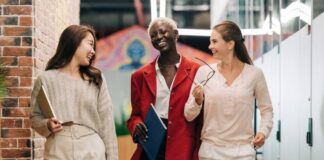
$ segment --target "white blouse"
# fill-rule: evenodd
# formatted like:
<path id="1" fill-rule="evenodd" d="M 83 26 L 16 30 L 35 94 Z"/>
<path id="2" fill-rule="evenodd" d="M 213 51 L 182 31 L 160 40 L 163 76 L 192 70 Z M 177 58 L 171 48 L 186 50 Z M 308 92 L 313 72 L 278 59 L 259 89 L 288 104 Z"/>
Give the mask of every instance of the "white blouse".
<path id="1" fill-rule="evenodd" d="M 245 64 L 243 69 L 239 76 L 238 76 L 229 87 L 226 83 L 226 80 L 217 68 L 217 63 L 210 65 L 216 71 L 212 78 L 207 83 L 204 87 L 205 100 L 204 105 L 204 122 L 201 135 L 201 139 L 210 143 L 221 145 L 234 144 L 244 144 L 251 143 L 254 134 L 253 132 L 252 121 L 254 113 L 253 106 L 255 97 L 261 114 L 261 120 L 259 132 L 262 132 L 268 138 L 273 125 L 273 111 L 269 94 L 265 79 L 262 70 L 252 65 Z M 203 106 L 196 104 L 194 97 L 191 94 L 185 106 L 184 114 L 187 120 L 190 121 L 194 120 L 199 114 Z M 205 65 L 199 68 L 195 78 L 195 82 L 201 82 L 206 79 L 211 70 L 208 66 Z M 191 89 L 191 93 L 195 85 L 194 83 Z"/>
<path id="2" fill-rule="evenodd" d="M 155 67 L 156 71 L 156 84 L 157 88 L 156 95 L 155 107 L 157 112 L 161 118 L 168 119 L 169 105 L 170 101 L 171 91 L 173 84 L 174 81 L 176 77 L 176 74 L 174 77 L 171 85 L 170 88 L 168 87 L 164 77 L 163 76 L 160 69 L 158 65 L 158 61 L 157 59 Z M 178 69 L 180 65 L 181 61 L 181 58 L 179 62 L 174 66 Z"/>

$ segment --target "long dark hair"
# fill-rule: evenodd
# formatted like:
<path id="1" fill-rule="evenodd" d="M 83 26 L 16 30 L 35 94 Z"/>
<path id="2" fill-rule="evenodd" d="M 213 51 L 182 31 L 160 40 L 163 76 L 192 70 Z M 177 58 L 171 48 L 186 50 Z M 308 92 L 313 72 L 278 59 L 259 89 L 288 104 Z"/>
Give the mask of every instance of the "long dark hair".
<path id="1" fill-rule="evenodd" d="M 94 39 L 94 51 L 96 46 L 95 41 L 96 43 L 95 32 L 92 27 L 83 25 L 71 25 L 64 30 L 61 35 L 59 41 L 55 54 L 48 62 L 45 70 L 56 69 L 62 68 L 70 63 L 77 49 L 84 38 L 86 37 L 87 33 L 91 33 Z M 86 77 L 90 84 L 93 83 L 97 86 L 100 87 L 102 83 L 102 79 L 100 70 L 92 66 L 93 62 L 95 58 L 95 54 L 90 61 L 90 65 L 86 66 L 80 66 L 80 70 L 82 79 L 84 80 L 86 75 Z"/>
<path id="2" fill-rule="evenodd" d="M 240 28 L 233 22 L 229 21 L 225 21 L 213 27 L 213 30 L 215 30 L 220 33 L 223 39 L 227 42 L 228 42 L 232 40 L 235 42 L 234 53 L 236 57 L 238 57 L 239 60 L 245 63 L 252 65 L 253 63 L 247 51 L 246 47 L 244 43 L 244 39 L 241 32 Z"/>

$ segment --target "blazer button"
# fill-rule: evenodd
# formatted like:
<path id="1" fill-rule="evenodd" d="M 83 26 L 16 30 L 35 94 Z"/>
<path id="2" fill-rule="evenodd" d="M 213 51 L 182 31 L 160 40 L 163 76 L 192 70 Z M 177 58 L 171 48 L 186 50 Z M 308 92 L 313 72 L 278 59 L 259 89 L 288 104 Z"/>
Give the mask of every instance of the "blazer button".
<path id="1" fill-rule="evenodd" d="M 167 123 L 170 125 L 173 123 L 170 121 Z"/>

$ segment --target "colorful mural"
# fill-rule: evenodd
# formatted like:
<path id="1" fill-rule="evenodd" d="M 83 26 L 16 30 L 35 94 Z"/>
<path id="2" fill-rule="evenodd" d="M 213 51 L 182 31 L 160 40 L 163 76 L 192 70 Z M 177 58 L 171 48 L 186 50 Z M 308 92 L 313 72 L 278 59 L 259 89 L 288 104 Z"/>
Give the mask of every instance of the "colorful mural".
<path id="1" fill-rule="evenodd" d="M 140 54 L 140 63 L 142 64 L 153 59 L 158 55 L 157 50 L 156 52 L 152 46 L 151 48 L 151 43 L 148 38 L 149 38 L 145 29 L 139 26 L 135 26 L 122 30 L 107 37 L 101 39 L 97 41 L 97 47 L 96 54 L 97 58 L 96 65 L 99 68 L 103 70 L 117 70 L 120 68 L 126 68 L 122 65 L 131 64 L 132 62 L 132 54 Z"/>

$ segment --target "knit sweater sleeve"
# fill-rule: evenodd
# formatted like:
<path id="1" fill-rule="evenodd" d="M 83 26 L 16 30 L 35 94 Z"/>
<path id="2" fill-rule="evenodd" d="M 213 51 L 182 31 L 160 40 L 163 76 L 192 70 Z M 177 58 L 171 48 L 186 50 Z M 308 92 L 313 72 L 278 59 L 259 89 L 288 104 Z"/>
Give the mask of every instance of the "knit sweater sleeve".
<path id="1" fill-rule="evenodd" d="M 49 136 L 51 133 L 48 128 L 47 123 L 48 119 L 44 117 L 44 116 L 41 110 L 40 109 L 39 105 L 37 102 L 36 98 L 39 92 L 42 85 L 41 76 L 39 76 L 36 81 L 35 80 L 33 91 L 32 89 L 31 106 L 31 114 L 30 112 L 31 127 L 37 132 L 41 135 L 45 137 Z"/>
<path id="2" fill-rule="evenodd" d="M 100 89 L 98 97 L 98 111 L 101 122 L 100 124 L 99 133 L 100 137 L 102 138 L 106 148 L 106 154 L 107 160 L 117 160 L 118 158 L 118 150 L 117 139 L 115 129 L 114 119 L 112 102 L 108 90 L 107 86 L 106 81 L 103 75 L 102 74 L 103 81 L 101 86 Z"/>

